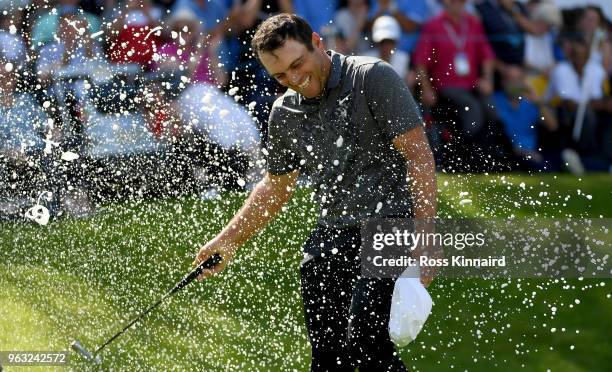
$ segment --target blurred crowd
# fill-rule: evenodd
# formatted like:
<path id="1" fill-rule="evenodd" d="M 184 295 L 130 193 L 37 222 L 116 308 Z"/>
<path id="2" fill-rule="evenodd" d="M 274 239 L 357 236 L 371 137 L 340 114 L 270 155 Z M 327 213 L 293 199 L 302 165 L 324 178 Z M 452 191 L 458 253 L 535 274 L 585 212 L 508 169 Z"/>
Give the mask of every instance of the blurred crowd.
<path id="1" fill-rule="evenodd" d="M 165 150 L 174 171 L 188 172 L 190 178 L 225 188 L 243 188 L 254 179 L 265 143 L 268 109 L 283 89 L 259 65 L 248 47 L 256 26 L 269 16 L 281 12 L 293 12 L 305 18 L 324 39 L 327 47 L 347 55 L 371 55 L 389 62 L 418 99 L 439 168 L 445 171 L 569 171 L 578 175 L 590 170 L 610 172 L 612 161 L 612 97 L 609 90 L 612 68 L 611 24 L 597 6 L 561 9 L 551 0 L 346 0 L 0 0 L 0 189 L 21 189 L 20 179 L 50 190 L 91 189 L 92 160 Z"/>

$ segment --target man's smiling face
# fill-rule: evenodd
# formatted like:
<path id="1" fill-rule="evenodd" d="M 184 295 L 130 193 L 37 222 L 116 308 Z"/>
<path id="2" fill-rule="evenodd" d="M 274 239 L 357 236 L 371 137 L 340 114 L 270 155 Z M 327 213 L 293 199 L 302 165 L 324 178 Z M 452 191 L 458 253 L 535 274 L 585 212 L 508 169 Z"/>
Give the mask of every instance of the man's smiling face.
<path id="1" fill-rule="evenodd" d="M 288 38 L 281 47 L 269 52 L 260 52 L 258 57 L 261 62 L 271 76 L 272 76 L 282 85 L 298 92 L 307 98 L 313 98 L 321 95 L 324 89 L 329 73 L 331 62 L 329 57 L 326 53 L 321 39 L 318 34 L 313 33 L 312 38 L 313 50 L 309 50 L 305 45 L 294 39 Z"/>

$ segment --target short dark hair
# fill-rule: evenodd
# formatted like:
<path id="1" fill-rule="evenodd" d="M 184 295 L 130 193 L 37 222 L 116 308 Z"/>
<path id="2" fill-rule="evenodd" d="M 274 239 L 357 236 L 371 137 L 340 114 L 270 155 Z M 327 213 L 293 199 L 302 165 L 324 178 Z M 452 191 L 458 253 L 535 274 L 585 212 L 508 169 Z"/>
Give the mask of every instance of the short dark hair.
<path id="1" fill-rule="evenodd" d="M 309 51 L 313 51 L 312 38 L 313 30 L 306 20 L 294 14 L 282 13 L 271 17 L 261 23 L 251 41 L 251 49 L 257 60 L 260 52 L 271 52 L 283 46 L 287 39 L 293 39 L 306 46 Z"/>

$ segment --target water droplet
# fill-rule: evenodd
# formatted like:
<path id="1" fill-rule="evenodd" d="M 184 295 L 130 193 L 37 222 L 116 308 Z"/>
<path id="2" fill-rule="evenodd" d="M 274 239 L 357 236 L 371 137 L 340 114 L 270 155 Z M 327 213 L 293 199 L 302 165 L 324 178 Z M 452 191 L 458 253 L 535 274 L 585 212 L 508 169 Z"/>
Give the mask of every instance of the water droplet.
<path id="1" fill-rule="evenodd" d="M 79 158 L 79 155 L 75 153 L 70 151 L 65 151 L 67 152 L 63 152 L 61 156 L 61 159 L 65 161 L 70 161 L 68 162 L 75 160 Z"/>

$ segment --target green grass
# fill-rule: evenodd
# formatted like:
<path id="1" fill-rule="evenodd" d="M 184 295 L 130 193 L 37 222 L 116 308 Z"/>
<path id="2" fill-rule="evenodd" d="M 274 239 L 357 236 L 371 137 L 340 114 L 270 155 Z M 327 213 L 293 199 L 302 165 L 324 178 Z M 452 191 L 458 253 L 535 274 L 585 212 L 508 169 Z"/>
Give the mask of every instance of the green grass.
<path id="1" fill-rule="evenodd" d="M 91 349 L 121 328 L 122 324 L 158 297 L 188 270 L 197 247 L 215 234 L 240 205 L 245 195 L 231 194 L 218 201 L 202 201 L 194 197 L 177 200 L 146 200 L 108 205 L 88 220 L 65 219 L 45 226 L 0 223 L 0 350 L 65 350 L 75 337 Z M 299 190 L 286 212 L 254 240 L 242 248 L 236 260 L 222 276 L 189 287 L 103 351 L 103 370 L 306 370 L 309 365 L 309 348 L 303 323 L 298 270 L 301 243 L 315 223 L 316 211 L 305 190 Z M 404 362 L 414 370 L 500 370 L 605 371 L 612 363 L 610 280 L 463 280 L 437 279 L 429 289 L 436 304 L 425 328 L 414 343 L 400 351 Z M 517 175 L 443 176 L 439 180 L 441 215 L 457 217 L 501 217 L 516 216 L 567 217 L 612 217 L 612 176 L 592 175 L 579 180 L 569 176 L 537 176 Z M 74 355 L 70 368 L 80 370 L 92 368 Z M 459 207 L 459 199 L 472 198 L 472 204 Z M 42 366 L 32 370 L 48 370 Z"/>

